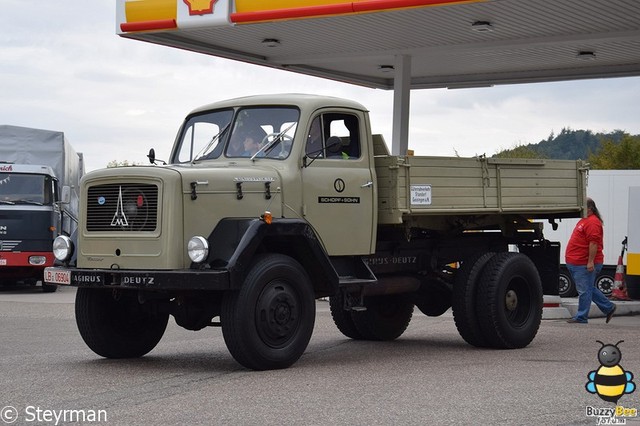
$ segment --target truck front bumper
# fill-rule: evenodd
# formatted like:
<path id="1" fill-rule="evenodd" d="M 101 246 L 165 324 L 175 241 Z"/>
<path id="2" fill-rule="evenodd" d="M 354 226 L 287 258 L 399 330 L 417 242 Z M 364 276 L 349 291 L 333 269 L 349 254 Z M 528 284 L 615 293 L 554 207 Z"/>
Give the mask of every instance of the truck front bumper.
<path id="1" fill-rule="evenodd" d="M 44 282 L 48 284 L 66 285 L 78 287 L 140 289 L 151 290 L 230 290 L 230 275 L 228 270 L 178 270 L 166 271 L 83 269 L 60 267 L 47 267 L 44 271 Z"/>

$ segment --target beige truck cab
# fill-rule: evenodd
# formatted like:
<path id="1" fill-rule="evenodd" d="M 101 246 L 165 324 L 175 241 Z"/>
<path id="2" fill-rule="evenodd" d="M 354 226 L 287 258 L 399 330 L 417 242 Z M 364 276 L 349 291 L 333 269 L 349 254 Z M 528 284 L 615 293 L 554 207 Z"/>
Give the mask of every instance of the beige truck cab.
<path id="1" fill-rule="evenodd" d="M 185 125 L 181 138 L 174 149 L 172 163 L 226 168 L 231 180 L 218 180 L 219 191 L 241 189 L 243 196 L 262 191 L 267 184 L 273 198 L 258 197 L 254 200 L 237 197 L 228 207 L 237 211 L 228 213 L 235 217 L 245 209 L 257 218 L 267 209 L 275 217 L 289 217 L 303 219 L 312 225 L 329 255 L 366 255 L 375 251 L 375 235 L 377 216 L 374 180 L 375 176 L 367 112 L 361 104 L 340 99 L 302 95 L 292 95 L 285 97 L 255 97 L 209 105 L 193 112 Z M 213 194 L 212 183 L 198 185 L 197 194 Z M 353 220 L 358 220 L 358 230 L 354 233 Z M 226 105 L 236 109 L 235 115 Z"/>
<path id="2" fill-rule="evenodd" d="M 464 341 L 479 347 L 518 348 L 530 344 L 540 326 L 543 293 L 557 294 L 559 246 L 544 239 L 542 224 L 531 220 L 582 216 L 584 211 L 586 166 L 581 162 L 542 160 L 390 156 L 381 136 L 371 135 L 368 110 L 357 102 L 322 96 L 294 94 L 247 97 L 214 103 L 190 112 L 181 127 L 168 161 L 161 166 L 150 151 L 151 165 L 94 171 L 83 178 L 81 215 L 77 247 L 63 236 L 53 243 L 59 266 L 45 269 L 46 283 L 77 286 L 76 313 L 79 332 L 92 351 L 109 358 L 139 357 L 152 350 L 161 339 L 170 314 L 181 327 L 193 330 L 219 325 L 231 355 L 244 367 L 259 370 L 289 367 L 304 353 L 314 326 L 316 298 L 329 297 L 332 316 L 340 332 L 353 339 L 388 340 L 400 337 L 410 322 L 415 305 L 426 315 L 436 316 L 453 307 L 455 323 Z"/>

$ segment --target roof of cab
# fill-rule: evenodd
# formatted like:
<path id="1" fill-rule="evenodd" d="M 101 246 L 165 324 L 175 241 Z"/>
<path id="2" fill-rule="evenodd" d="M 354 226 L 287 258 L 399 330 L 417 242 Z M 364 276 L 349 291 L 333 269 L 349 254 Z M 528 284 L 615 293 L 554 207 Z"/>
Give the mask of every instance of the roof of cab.
<path id="1" fill-rule="evenodd" d="M 348 108 L 363 111 L 368 111 L 363 105 L 357 102 L 346 99 L 335 97 L 307 94 L 272 94 L 270 95 L 258 95 L 235 98 L 221 101 L 202 106 L 191 111 L 190 115 L 206 111 L 225 108 L 264 105 L 274 106 L 287 105 L 295 106 L 305 110 L 315 110 L 325 107 L 335 107 Z"/>

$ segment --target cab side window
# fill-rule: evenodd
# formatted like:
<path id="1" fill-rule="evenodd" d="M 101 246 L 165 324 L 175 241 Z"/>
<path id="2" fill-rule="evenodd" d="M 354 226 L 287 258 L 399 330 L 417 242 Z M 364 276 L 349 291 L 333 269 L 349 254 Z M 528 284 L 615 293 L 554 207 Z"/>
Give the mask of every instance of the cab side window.
<path id="1" fill-rule="evenodd" d="M 359 159 L 361 154 L 359 127 L 358 116 L 342 113 L 325 113 L 315 118 L 312 122 L 307 141 L 306 154 L 312 157 L 320 158 L 341 159 Z"/>

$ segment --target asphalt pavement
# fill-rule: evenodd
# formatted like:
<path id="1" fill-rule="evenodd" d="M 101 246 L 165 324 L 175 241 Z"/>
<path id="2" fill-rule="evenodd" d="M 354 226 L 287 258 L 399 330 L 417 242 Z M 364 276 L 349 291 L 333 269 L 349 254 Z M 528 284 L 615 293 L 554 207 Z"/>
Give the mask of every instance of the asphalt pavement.
<path id="1" fill-rule="evenodd" d="M 588 374 L 602 367 L 597 356 L 601 346 L 597 340 L 618 345 L 622 355 L 619 365 L 640 378 L 640 316 L 620 315 L 606 325 L 603 318 L 592 318 L 588 325 L 569 324 L 563 319 L 544 320 L 536 337 L 527 348 L 516 350 L 490 350 L 471 347 L 459 337 L 450 311 L 439 317 L 426 317 L 417 310 L 407 331 L 394 342 L 353 341 L 341 335 L 332 322 L 327 302 L 318 300 L 315 333 L 303 357 L 293 366 L 285 370 L 258 372 L 243 369 L 227 352 L 219 327 L 193 332 L 178 328 L 172 319 L 160 344 L 146 357 L 130 360 L 107 360 L 96 355 L 87 348 L 76 330 L 73 304 L 75 289 L 66 287 L 48 295 L 36 289 L 0 290 L 0 421 L 13 420 L 15 425 L 93 424 L 108 425 L 396 425 L 594 425 L 612 418 L 595 416 L 593 411 L 617 406 L 587 391 Z M 620 395 L 618 405 L 630 410 L 640 408 L 640 391 Z M 616 417 L 616 421 L 637 424 L 638 417 Z M 73 415 L 85 415 L 84 421 L 77 422 Z"/>

